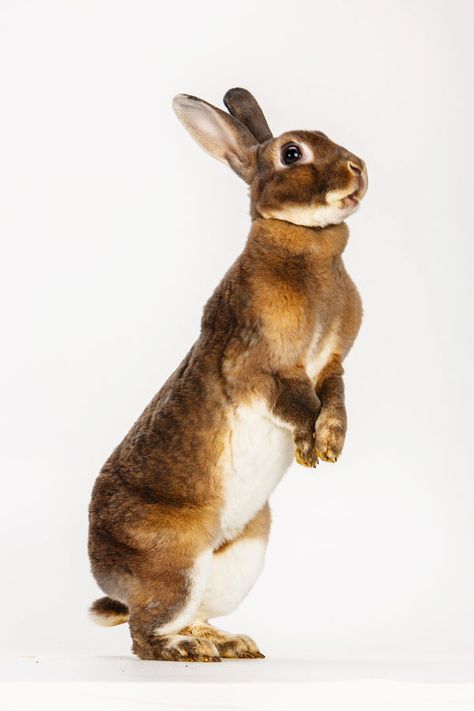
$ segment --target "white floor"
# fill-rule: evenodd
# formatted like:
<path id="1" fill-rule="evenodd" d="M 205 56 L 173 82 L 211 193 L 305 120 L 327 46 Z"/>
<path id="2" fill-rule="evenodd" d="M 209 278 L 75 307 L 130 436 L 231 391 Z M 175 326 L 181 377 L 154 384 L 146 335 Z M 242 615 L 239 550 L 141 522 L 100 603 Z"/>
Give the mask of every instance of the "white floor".
<path id="1" fill-rule="evenodd" d="M 320 709 L 324 711 L 352 711 L 357 708 L 366 711 L 459 711 L 474 708 L 474 660 L 388 661 L 291 661 L 271 659 L 259 660 L 226 660 L 219 664 L 197 664 L 146 662 L 130 657 L 40 657 L 3 657 L 0 666 L 0 710 L 5 711 L 18 711 L 22 709 L 56 711 L 115 711 L 156 708 L 161 711 L 257 709 L 261 711 L 296 711 L 300 709 Z"/>

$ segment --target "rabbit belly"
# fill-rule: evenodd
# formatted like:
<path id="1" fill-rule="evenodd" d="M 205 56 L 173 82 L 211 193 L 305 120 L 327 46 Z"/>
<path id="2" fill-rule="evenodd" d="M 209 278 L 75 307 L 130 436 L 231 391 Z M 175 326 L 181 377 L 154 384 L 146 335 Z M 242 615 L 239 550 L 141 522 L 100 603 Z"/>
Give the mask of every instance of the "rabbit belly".
<path id="1" fill-rule="evenodd" d="M 264 505 L 294 458 L 294 446 L 292 433 L 288 428 L 278 423 L 261 400 L 249 405 L 239 405 L 229 418 L 229 438 L 221 462 L 221 469 L 223 492 L 223 507 L 221 517 L 221 539 L 219 543 L 233 539 Z"/>

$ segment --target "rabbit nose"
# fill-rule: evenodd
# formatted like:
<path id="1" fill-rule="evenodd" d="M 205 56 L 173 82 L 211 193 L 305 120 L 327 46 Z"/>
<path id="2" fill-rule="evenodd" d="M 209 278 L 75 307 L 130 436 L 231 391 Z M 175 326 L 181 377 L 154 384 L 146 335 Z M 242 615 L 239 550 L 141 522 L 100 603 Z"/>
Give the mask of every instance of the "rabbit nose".
<path id="1" fill-rule="evenodd" d="M 347 164 L 350 170 L 357 175 L 361 175 L 362 173 L 362 167 L 358 165 L 351 161 L 348 161 Z"/>

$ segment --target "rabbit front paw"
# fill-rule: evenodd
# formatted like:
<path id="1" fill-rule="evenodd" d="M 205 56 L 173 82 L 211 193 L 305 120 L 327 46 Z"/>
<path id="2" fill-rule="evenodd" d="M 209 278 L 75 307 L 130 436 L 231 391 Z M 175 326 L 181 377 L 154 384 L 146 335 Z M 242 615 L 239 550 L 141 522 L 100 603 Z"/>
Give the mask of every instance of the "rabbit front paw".
<path id="1" fill-rule="evenodd" d="M 318 455 L 315 444 L 315 435 L 312 433 L 305 436 L 295 436 L 295 445 L 296 443 L 295 457 L 296 461 L 301 465 L 308 467 L 315 468 L 318 463 Z"/>
<path id="2" fill-rule="evenodd" d="M 334 463 L 336 462 L 342 451 L 345 437 L 345 423 L 341 422 L 336 417 L 324 417 L 324 415 L 317 420 L 315 439 L 315 446 L 317 454 L 321 460 Z"/>

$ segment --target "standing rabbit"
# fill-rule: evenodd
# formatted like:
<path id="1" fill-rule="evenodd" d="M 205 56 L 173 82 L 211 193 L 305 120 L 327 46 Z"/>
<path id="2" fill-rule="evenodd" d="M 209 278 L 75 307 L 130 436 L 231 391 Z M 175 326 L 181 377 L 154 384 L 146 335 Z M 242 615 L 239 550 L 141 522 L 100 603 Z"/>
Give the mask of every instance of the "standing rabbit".
<path id="1" fill-rule="evenodd" d="M 235 87 L 223 98 L 229 114 L 189 94 L 176 96 L 172 107 L 191 136 L 212 156 L 228 164 L 250 187 L 252 227 L 245 247 L 205 305 L 200 336 L 176 371 L 172 374 L 107 461 L 95 483 L 90 506 L 89 550 L 93 574 L 106 595 L 91 606 L 92 617 L 106 626 L 129 621 L 134 653 L 144 659 L 187 661 L 220 661 L 221 657 L 263 657 L 254 641 L 246 636 L 227 633 L 212 626 L 207 620 L 232 612 L 252 588 L 261 570 L 270 527 L 269 497 L 295 456 L 299 463 L 313 468 L 319 460 L 335 462 L 342 451 L 346 428 L 342 363 L 359 330 L 362 311 L 359 294 L 345 269 L 341 257 L 349 235 L 344 220 L 356 210 L 368 187 L 365 162 L 317 131 L 290 131 L 274 139 L 259 105 L 248 91 Z"/>

